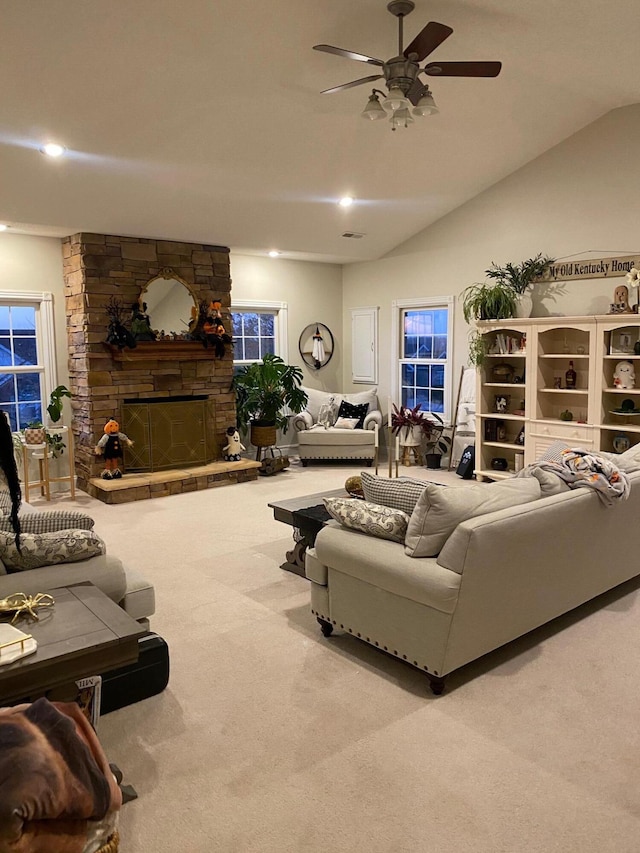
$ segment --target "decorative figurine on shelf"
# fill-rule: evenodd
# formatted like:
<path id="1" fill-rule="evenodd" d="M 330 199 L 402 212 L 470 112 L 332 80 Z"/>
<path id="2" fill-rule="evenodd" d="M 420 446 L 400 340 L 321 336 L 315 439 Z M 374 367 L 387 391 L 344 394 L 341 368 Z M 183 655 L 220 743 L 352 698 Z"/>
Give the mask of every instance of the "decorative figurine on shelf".
<path id="1" fill-rule="evenodd" d="M 156 335 L 153 331 L 150 325 L 150 319 L 147 313 L 147 303 L 143 302 L 142 307 L 137 302 L 132 305 L 132 313 L 130 326 L 132 334 L 137 342 L 142 341 L 156 341 Z"/>
<path id="2" fill-rule="evenodd" d="M 216 299 L 208 304 L 204 301 L 200 302 L 196 316 L 189 321 L 189 330 L 192 340 L 201 340 L 205 348 L 211 345 L 214 349 L 216 357 L 220 358 L 224 357 L 227 344 L 232 344 L 232 338 L 227 332 L 221 314 L 221 302 Z"/>
<path id="3" fill-rule="evenodd" d="M 629 291 L 627 285 L 620 285 L 615 288 L 614 293 L 613 301 L 610 306 L 609 314 L 627 314 L 634 313 L 634 310 L 629 303 Z"/>
<path id="4" fill-rule="evenodd" d="M 134 336 L 124 324 L 123 320 L 124 310 L 121 300 L 112 296 L 108 301 L 106 307 L 106 311 L 109 321 L 106 343 L 117 347 L 121 350 L 125 347 L 136 348 L 136 340 Z"/>
<path id="5" fill-rule="evenodd" d="M 622 389 L 631 389 L 635 388 L 635 376 L 634 365 L 629 361 L 623 360 L 616 364 L 613 376 L 614 387 Z"/>
<path id="6" fill-rule="evenodd" d="M 612 444 L 614 452 L 620 454 L 624 452 L 629 449 L 630 445 L 630 440 L 626 434 L 622 433 L 618 433 L 613 437 Z"/>
<path id="7" fill-rule="evenodd" d="M 241 452 L 246 450 L 245 446 L 241 443 L 239 433 L 235 426 L 231 426 L 226 429 L 227 443 L 223 449 L 223 457 L 225 461 L 241 461 Z"/>
<path id="8" fill-rule="evenodd" d="M 494 400 L 495 411 L 498 413 L 505 414 L 508 410 L 510 395 L 495 395 Z"/>
<path id="9" fill-rule="evenodd" d="M 110 419 L 105 425 L 104 430 L 104 434 L 98 442 L 95 448 L 96 455 L 103 455 L 105 466 L 100 478 L 107 480 L 114 479 L 119 479 L 123 476 L 118 466 L 118 459 L 123 458 L 123 443 L 130 447 L 134 444 L 125 434 L 120 432 L 120 428 L 118 422 L 114 419 Z"/>
<path id="10" fill-rule="evenodd" d="M 560 411 L 559 419 L 563 421 L 573 421 L 574 417 L 574 416 L 571 410 L 566 409 L 561 412 Z"/>

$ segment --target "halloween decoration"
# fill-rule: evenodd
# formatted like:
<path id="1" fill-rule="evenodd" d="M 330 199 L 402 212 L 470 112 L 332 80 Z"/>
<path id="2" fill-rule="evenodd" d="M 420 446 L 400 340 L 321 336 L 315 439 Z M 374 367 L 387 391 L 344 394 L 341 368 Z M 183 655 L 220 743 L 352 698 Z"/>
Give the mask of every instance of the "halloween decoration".
<path id="1" fill-rule="evenodd" d="M 121 300 L 112 296 L 109 300 L 106 306 L 106 312 L 109 318 L 109 323 L 106 342 L 117 347 L 121 350 L 125 347 L 136 348 L 136 340 L 134 336 L 126 327 L 123 322 L 124 310 Z"/>
<path id="2" fill-rule="evenodd" d="M 239 433 L 235 426 L 231 426 L 226 429 L 227 443 L 223 449 L 223 457 L 225 461 L 241 461 L 241 452 L 246 450 L 245 446 L 241 443 Z"/>
<path id="3" fill-rule="evenodd" d="M 634 366 L 631 361 L 623 360 L 616 364 L 613 376 L 613 383 L 616 388 L 625 389 L 631 389 L 635 388 L 635 373 Z"/>
<path id="4" fill-rule="evenodd" d="M 233 343 L 232 338 L 227 332 L 221 314 L 221 301 L 214 300 L 208 304 L 204 301 L 200 301 L 198 311 L 192 311 L 192 318 L 189 324 L 189 332 L 192 340 L 200 340 L 205 348 L 213 346 L 216 358 L 223 358 L 226 351 L 226 346 Z"/>
<path id="5" fill-rule="evenodd" d="M 35 620 L 38 620 L 37 608 L 42 608 L 51 607 L 55 603 L 54 599 L 50 594 L 42 593 L 37 593 L 35 596 L 27 595 L 23 593 L 15 593 L 0 601 L 0 616 L 11 612 L 15 613 L 11 621 L 14 623 L 20 615 L 27 614 Z"/>
<path id="6" fill-rule="evenodd" d="M 141 307 L 139 303 L 134 303 L 132 307 L 131 326 L 131 331 L 136 341 L 152 341 L 156 340 L 156 335 L 151 328 L 149 315 L 147 313 L 147 303 L 143 302 Z"/>
<path id="7" fill-rule="evenodd" d="M 634 310 L 629 303 L 629 291 L 627 285 L 620 285 L 615 288 L 614 292 L 613 301 L 610 305 L 609 314 L 625 314 L 634 313 Z"/>
<path id="8" fill-rule="evenodd" d="M 96 455 L 102 455 L 105 462 L 105 467 L 100 477 L 106 480 L 122 478 L 122 473 L 118 466 L 118 459 L 123 458 L 123 443 L 130 447 L 134 444 L 125 434 L 120 432 L 120 428 L 118 422 L 114 419 L 110 419 L 105 425 L 104 430 L 104 434 L 96 445 L 95 450 Z"/>

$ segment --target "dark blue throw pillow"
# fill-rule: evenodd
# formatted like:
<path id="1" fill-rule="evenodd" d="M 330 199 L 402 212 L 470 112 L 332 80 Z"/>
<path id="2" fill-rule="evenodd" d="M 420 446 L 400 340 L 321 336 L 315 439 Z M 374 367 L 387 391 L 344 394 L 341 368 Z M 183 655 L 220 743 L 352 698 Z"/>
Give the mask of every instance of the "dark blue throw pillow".
<path id="1" fill-rule="evenodd" d="M 353 418 L 359 418 L 355 428 L 358 429 L 362 429 L 364 425 L 364 419 L 368 413 L 369 403 L 359 404 L 352 404 L 343 400 L 340 405 L 338 417 Z"/>

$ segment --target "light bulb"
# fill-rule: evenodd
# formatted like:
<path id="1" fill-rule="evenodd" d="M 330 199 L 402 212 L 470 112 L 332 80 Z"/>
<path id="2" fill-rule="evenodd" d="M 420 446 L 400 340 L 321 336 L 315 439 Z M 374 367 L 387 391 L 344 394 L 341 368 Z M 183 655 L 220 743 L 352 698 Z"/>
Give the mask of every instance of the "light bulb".
<path id="1" fill-rule="evenodd" d="M 421 97 L 412 111 L 414 115 L 425 116 L 438 113 L 439 109 L 436 105 L 432 95 L 428 90 Z"/>
<path id="2" fill-rule="evenodd" d="M 378 98 L 377 94 L 374 91 L 370 96 L 367 104 L 360 117 L 366 118 L 373 121 L 381 119 L 386 117 L 386 113 Z"/>
<path id="3" fill-rule="evenodd" d="M 0 232 L 6 231 L 8 227 L 6 224 L 0 224 Z"/>
<path id="4" fill-rule="evenodd" d="M 349 196 L 344 196 L 346 197 L 341 198 L 339 202 L 338 201 L 339 206 L 344 207 L 349 207 L 354 203 L 354 199 L 353 198 Z"/>
<path id="5" fill-rule="evenodd" d="M 276 250 L 272 250 L 268 252 L 269 257 L 275 258 L 276 257 L 280 256 L 281 252 L 280 252 Z"/>
<path id="6" fill-rule="evenodd" d="M 51 142 L 51 143 L 44 144 L 40 151 L 50 157 L 55 158 L 59 157 L 63 154 L 65 150 L 64 146 L 60 145 L 61 144 Z"/>
<path id="7" fill-rule="evenodd" d="M 382 105 L 388 110 L 396 111 L 408 107 L 410 103 L 403 93 L 398 87 L 394 86 L 389 89 L 389 93 Z"/>

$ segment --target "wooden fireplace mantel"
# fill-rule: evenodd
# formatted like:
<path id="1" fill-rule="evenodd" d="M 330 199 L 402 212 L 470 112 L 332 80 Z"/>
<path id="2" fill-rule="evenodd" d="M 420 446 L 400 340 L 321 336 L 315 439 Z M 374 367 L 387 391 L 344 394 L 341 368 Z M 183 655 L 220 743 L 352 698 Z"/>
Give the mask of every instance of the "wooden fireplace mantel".
<path id="1" fill-rule="evenodd" d="M 126 347 L 122 350 L 111 344 L 103 342 L 104 347 L 110 352 L 114 360 L 124 362 L 138 361 L 193 360 L 215 360 L 215 351 L 213 347 L 205 348 L 201 342 L 197 341 L 175 340 L 168 341 L 140 341 L 134 349 Z"/>

